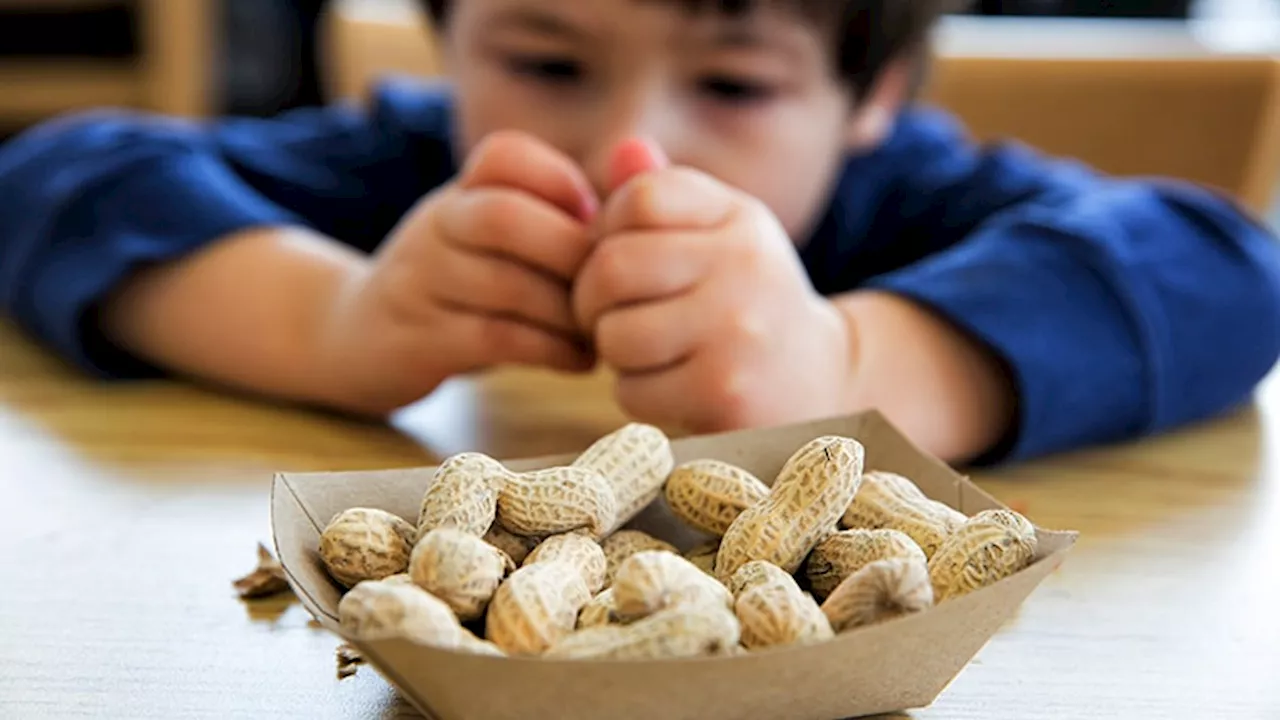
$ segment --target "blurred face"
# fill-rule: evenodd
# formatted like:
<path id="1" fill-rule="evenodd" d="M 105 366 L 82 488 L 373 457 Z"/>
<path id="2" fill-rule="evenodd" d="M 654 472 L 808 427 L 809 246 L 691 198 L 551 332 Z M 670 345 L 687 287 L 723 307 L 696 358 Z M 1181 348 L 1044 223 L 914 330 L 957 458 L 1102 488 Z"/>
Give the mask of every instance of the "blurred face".
<path id="1" fill-rule="evenodd" d="M 825 202 L 831 180 L 850 144 L 875 141 L 859 131 L 848 93 L 829 68 L 829 53 L 820 34 L 800 17 L 767 6 L 738 18 L 711 12 L 691 14 L 677 3 L 643 0 L 455 0 L 447 34 L 446 58 L 457 89 L 460 150 L 465 153 L 492 130 L 517 129 L 531 133 L 578 161 L 604 198 L 611 152 L 623 139 L 642 135 L 659 143 L 673 163 L 695 167 L 757 197 L 774 211 L 793 238 L 805 236 Z"/>

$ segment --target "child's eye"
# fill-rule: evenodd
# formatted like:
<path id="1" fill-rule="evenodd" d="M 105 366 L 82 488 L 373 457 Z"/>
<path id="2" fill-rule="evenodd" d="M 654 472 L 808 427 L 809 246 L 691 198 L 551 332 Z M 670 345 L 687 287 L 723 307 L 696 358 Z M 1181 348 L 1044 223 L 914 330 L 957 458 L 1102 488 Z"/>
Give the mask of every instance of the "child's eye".
<path id="1" fill-rule="evenodd" d="M 555 83 L 570 83 L 581 79 L 583 72 L 581 64 L 570 59 L 541 56 L 515 56 L 508 59 L 507 64 L 514 73 L 527 76 L 541 81 Z"/>
<path id="2" fill-rule="evenodd" d="M 725 77 L 709 77 L 700 81 L 700 89 L 718 100 L 735 104 L 747 104 L 763 102 L 771 98 L 774 94 L 773 89 L 765 84 Z"/>

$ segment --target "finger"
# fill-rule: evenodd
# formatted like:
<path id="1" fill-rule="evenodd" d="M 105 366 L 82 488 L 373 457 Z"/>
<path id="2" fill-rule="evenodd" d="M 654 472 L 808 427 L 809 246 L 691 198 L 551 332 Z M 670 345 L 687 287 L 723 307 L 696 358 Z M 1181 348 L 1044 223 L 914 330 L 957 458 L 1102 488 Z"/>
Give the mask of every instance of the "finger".
<path id="1" fill-rule="evenodd" d="M 458 179 L 459 186 L 465 188 L 501 186 L 523 190 L 559 208 L 569 215 L 583 222 L 590 222 L 598 211 L 599 203 L 591 184 L 585 174 L 570 158 L 548 145 L 528 135 L 511 131 L 501 131 L 488 136 L 472 152 Z"/>
<path id="2" fill-rule="evenodd" d="M 687 295 L 664 301 L 634 305 L 605 313 L 595 327 L 595 346 L 600 359 L 616 370 L 626 373 L 646 373 L 672 367 L 692 355 L 700 338 L 707 336 L 705 325 L 708 314 L 692 307 L 691 296 Z"/>
<path id="3" fill-rule="evenodd" d="M 596 359 L 588 349 L 560 335 L 508 318 L 484 314 L 460 312 L 454 314 L 449 336 L 455 340 L 457 347 L 466 348 L 469 356 L 469 369 L 479 369 L 502 364 L 515 364 L 549 368 L 569 372 L 582 372 L 592 368 Z"/>
<path id="4" fill-rule="evenodd" d="M 615 149 L 610 166 L 609 192 L 614 192 L 633 177 L 642 173 L 667 167 L 669 161 L 662 149 L 654 142 L 639 138 L 633 138 L 622 143 Z"/>
<path id="5" fill-rule="evenodd" d="M 587 229 L 543 202 L 521 191 L 503 188 L 482 188 L 460 193 L 440 211 L 440 229 L 449 240 L 464 249 L 501 255 L 539 269 L 568 282 L 575 277 L 593 247 Z"/>
<path id="6" fill-rule="evenodd" d="M 568 335 L 577 334 L 578 327 L 572 311 L 568 287 L 550 276 L 499 256 L 478 254 L 459 249 L 452 249 L 441 254 L 441 261 L 429 271 L 428 289 L 432 296 L 453 306 L 473 312 L 506 315 Z"/>
<path id="7" fill-rule="evenodd" d="M 699 233 L 687 232 L 630 232 L 608 238 L 599 244 L 583 266 L 573 290 L 573 310 L 580 327 L 592 328 L 602 314 L 612 309 L 633 303 L 658 300 L 690 291 L 708 274 L 714 258 L 715 245 Z"/>
<path id="8" fill-rule="evenodd" d="M 699 171 L 680 166 L 639 174 L 622 186 L 609 198 L 598 224 L 603 235 L 638 229 L 709 229 L 722 224 L 734 209 L 736 197 L 727 186 Z"/>

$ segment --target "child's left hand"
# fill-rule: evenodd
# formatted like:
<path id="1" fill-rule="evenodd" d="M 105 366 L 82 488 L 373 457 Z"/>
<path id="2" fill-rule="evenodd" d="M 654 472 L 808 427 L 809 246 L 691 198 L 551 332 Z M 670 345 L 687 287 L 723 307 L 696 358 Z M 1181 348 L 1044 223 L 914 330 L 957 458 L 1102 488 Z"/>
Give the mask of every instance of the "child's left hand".
<path id="1" fill-rule="evenodd" d="M 640 420 L 703 432 L 791 421 L 839 413 L 849 403 L 855 342 L 841 313 L 814 290 L 783 227 L 761 202 L 700 172 L 680 167 L 638 167 L 634 149 L 618 157 L 617 185 L 600 215 L 599 244 L 581 270 L 574 287 L 574 308 L 579 324 L 593 335 L 599 358 L 618 372 L 617 399 L 626 411 Z"/>

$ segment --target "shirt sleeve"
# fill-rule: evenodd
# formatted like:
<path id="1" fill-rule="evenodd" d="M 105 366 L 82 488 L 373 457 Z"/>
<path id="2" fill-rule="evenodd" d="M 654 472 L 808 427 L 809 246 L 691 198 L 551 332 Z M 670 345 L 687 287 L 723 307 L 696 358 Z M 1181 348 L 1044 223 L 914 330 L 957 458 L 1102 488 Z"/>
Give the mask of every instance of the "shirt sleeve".
<path id="1" fill-rule="evenodd" d="M 372 250 L 420 196 L 448 178 L 453 168 L 445 94 L 389 84 L 375 96 L 367 109 L 339 106 L 295 111 L 270 119 L 232 118 L 210 123 L 187 122 L 123 111 L 94 112 L 48 121 L 0 146 L 0 311 L 63 358 L 98 376 L 112 378 L 151 376 L 161 371 L 112 347 L 98 331 L 94 319 L 101 300 L 139 267 L 184 257 L 219 239 L 254 226 L 304 226 L 361 249 Z"/>
<path id="2" fill-rule="evenodd" d="M 934 119 L 899 140 L 902 156 L 892 163 L 904 173 L 886 184 L 888 201 L 863 228 L 873 247 L 890 248 L 898 257 L 857 285 L 900 293 L 937 313 L 989 348 L 1008 371 L 1017 393 L 1017 423 L 1004 442 L 978 463 L 995 462 L 1132 439 L 1218 414 L 1244 401 L 1280 356 L 1280 258 L 1275 237 L 1231 202 L 1207 190 L 1179 182 L 1109 178 L 1072 163 L 1049 161 L 1015 145 L 985 150 L 968 145 L 953 128 Z"/>

